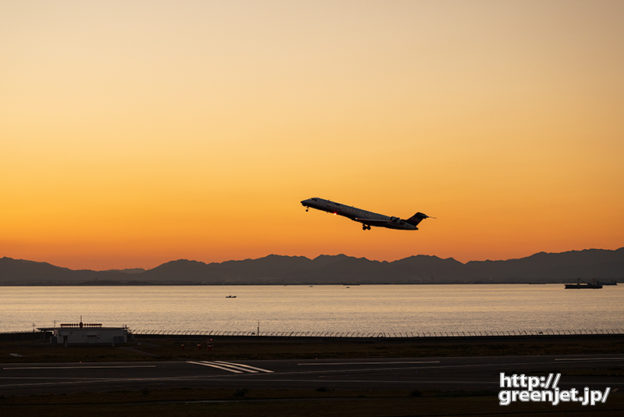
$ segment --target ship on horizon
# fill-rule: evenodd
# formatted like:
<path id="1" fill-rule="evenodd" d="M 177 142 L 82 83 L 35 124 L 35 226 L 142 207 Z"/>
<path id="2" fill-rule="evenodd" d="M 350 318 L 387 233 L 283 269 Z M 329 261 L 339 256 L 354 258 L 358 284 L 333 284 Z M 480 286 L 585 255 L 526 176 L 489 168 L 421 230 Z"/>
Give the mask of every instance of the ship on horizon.
<path id="1" fill-rule="evenodd" d="M 598 281 L 595 281 L 589 282 L 578 279 L 576 284 L 565 284 L 565 289 L 601 289 L 603 285 Z"/>

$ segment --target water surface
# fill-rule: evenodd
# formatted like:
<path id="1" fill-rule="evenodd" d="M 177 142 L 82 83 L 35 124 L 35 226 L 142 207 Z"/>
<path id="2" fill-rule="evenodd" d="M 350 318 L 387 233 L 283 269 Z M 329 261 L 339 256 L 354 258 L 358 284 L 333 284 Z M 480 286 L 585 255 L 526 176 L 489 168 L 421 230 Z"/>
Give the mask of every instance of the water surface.
<path id="1" fill-rule="evenodd" d="M 527 329 L 575 330 L 612 329 L 624 327 L 624 286 L 608 286 L 598 290 L 564 290 L 562 284 L 542 285 L 366 285 L 345 287 L 341 285 L 311 286 L 120 286 L 0 287 L 0 331 L 20 331 L 32 329 L 33 323 L 38 327 L 49 327 L 62 322 L 78 322 L 81 314 L 85 322 L 97 322 L 109 326 L 127 325 L 132 329 L 152 330 L 255 331 L 259 320 L 261 332 L 308 331 L 337 332 L 389 332 L 512 331 Z M 225 298 L 234 294 L 237 298 Z"/>

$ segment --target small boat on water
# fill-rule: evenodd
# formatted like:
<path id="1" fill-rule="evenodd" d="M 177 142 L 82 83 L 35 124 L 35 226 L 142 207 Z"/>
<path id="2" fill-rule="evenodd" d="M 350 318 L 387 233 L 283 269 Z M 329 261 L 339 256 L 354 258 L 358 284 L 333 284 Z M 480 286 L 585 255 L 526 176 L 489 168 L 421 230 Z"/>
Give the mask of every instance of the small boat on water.
<path id="1" fill-rule="evenodd" d="M 565 289 L 599 289 L 603 288 L 601 283 L 596 281 L 590 282 L 586 282 L 579 279 L 576 284 L 565 284 Z"/>

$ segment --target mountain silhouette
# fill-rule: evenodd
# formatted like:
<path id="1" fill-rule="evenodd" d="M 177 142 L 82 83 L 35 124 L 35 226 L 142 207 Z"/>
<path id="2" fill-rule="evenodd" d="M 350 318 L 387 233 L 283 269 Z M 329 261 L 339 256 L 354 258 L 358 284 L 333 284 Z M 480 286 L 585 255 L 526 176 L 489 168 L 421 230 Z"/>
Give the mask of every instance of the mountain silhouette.
<path id="1" fill-rule="evenodd" d="M 55 266 L 48 263 L 0 257 L 0 285 L 71 285 L 88 284 L 92 285 L 123 284 L 356 284 L 483 283 L 556 283 L 595 279 L 624 281 L 624 247 L 616 250 L 592 249 L 554 253 L 541 252 L 524 258 L 490 261 L 471 261 L 463 263 L 451 258 L 444 259 L 434 256 L 422 255 L 412 256 L 392 262 L 371 260 L 343 255 L 321 255 L 313 259 L 301 256 L 270 255 L 262 258 L 209 263 L 183 259 L 167 262 L 152 269 L 133 269 L 98 271 L 88 270 L 76 270 Z"/>

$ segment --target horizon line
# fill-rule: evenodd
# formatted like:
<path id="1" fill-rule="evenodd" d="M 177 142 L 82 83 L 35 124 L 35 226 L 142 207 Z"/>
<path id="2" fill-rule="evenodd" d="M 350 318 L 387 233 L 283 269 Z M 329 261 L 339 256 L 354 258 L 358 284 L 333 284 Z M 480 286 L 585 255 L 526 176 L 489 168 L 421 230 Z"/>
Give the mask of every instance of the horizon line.
<path id="1" fill-rule="evenodd" d="M 560 254 L 593 250 L 616 251 L 624 249 L 624 245 L 614 249 L 596 248 L 573 249 L 557 252 L 538 251 L 524 256 L 504 259 L 495 259 L 471 260 L 464 262 L 460 261 L 453 257 L 449 257 L 443 258 L 437 255 L 420 254 L 407 256 L 390 261 L 378 259 L 370 259 L 366 257 L 360 257 L 349 255 L 343 253 L 333 254 L 320 254 L 314 257 L 308 257 L 304 255 L 284 255 L 273 253 L 254 258 L 231 259 L 220 261 L 215 261 L 207 262 L 193 259 L 183 258 L 174 259 L 162 262 L 151 268 L 134 267 L 101 269 L 79 268 L 76 269 L 64 266 L 57 265 L 47 261 L 42 261 L 4 256 L 0 259 L 11 259 L 13 260 L 47 264 L 56 267 L 68 269 L 74 271 L 85 271 L 102 272 L 111 271 L 138 270 L 149 271 L 171 262 L 184 261 L 201 263 L 206 265 L 213 264 L 220 264 L 228 262 L 237 262 L 258 260 L 273 256 L 295 258 L 305 258 L 309 260 L 314 260 L 323 256 L 343 256 L 355 259 L 362 259 L 374 262 L 382 262 L 391 263 L 418 256 L 433 257 L 444 260 L 453 260 L 464 265 L 473 262 L 488 262 L 507 261 L 527 258 L 541 253 L 548 254 Z"/>

